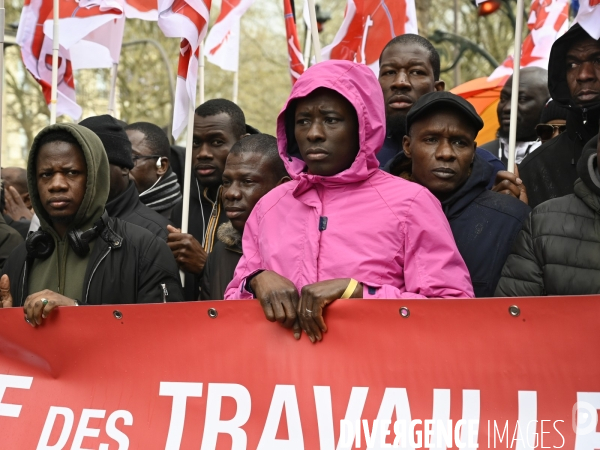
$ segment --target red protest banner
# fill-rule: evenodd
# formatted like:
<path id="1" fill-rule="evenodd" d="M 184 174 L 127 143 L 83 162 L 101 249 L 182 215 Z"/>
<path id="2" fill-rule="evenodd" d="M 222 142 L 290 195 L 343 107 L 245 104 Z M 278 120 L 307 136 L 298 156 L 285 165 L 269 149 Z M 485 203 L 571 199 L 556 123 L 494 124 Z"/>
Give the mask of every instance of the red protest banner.
<path id="1" fill-rule="evenodd" d="M 387 425 L 387 445 L 398 441 L 414 449 L 433 441 L 433 448 L 550 448 L 598 449 L 597 410 L 600 406 L 600 335 L 598 331 L 600 296 L 566 298 L 449 300 L 338 301 L 327 308 L 326 319 L 329 329 L 321 343 L 312 345 L 305 335 L 298 343 L 287 330 L 266 321 L 255 301 L 234 301 L 63 308 L 37 330 L 24 323 L 22 309 L 0 310 L 0 440 L 2 449 L 260 449 L 316 449 L 383 448 L 381 436 Z M 359 447 L 349 443 L 359 419 L 363 420 Z M 579 401 L 578 423 L 574 425 L 575 404 Z M 371 442 L 375 419 L 375 442 Z"/>

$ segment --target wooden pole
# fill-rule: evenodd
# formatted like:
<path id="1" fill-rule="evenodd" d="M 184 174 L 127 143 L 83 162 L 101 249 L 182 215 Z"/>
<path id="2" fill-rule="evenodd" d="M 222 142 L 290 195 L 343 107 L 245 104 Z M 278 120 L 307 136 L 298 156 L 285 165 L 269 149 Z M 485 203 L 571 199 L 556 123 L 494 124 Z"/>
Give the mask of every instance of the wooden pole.
<path id="1" fill-rule="evenodd" d="M 511 101 L 510 128 L 509 129 L 509 149 L 507 170 L 514 173 L 515 169 L 516 137 L 517 127 L 518 100 L 519 92 L 521 53 L 524 10 L 524 0 L 517 0 L 517 8 L 514 47 L 514 56 Z"/>
<path id="2" fill-rule="evenodd" d="M 316 64 L 322 61 L 321 51 L 321 47 L 319 39 L 318 29 L 316 17 L 315 0 L 308 0 L 309 14 L 310 15 L 311 31 Z"/>
<path id="3" fill-rule="evenodd" d="M 111 81 L 109 97 L 108 114 L 115 117 L 116 103 L 116 89 L 118 69 L 118 63 L 114 63 L 111 72 Z"/>
<path id="4" fill-rule="evenodd" d="M 53 0 L 53 42 L 52 65 L 51 91 L 50 114 L 50 124 L 52 125 L 56 123 L 57 107 L 57 95 L 58 73 L 59 50 L 60 46 L 59 39 L 59 0 Z"/>
<path id="5" fill-rule="evenodd" d="M 1 45 L 0 50 L 0 116 L 0 168 L 2 161 L 1 154 L 4 147 L 2 144 L 3 142 L 3 118 L 4 106 L 3 102 L 4 98 L 4 69 L 5 71 L 4 62 L 4 43 L 5 21 L 5 15 L 4 0 L 0 0 L 0 41 Z"/>
<path id="6" fill-rule="evenodd" d="M 239 68 L 238 66 L 238 71 L 235 71 L 233 77 L 233 90 L 232 101 L 237 104 L 238 102 L 239 81 Z"/>
<path id="7" fill-rule="evenodd" d="M 191 188 L 192 166 L 193 133 L 195 110 L 194 106 L 195 99 L 189 99 L 187 130 L 184 171 L 184 185 L 182 211 L 181 233 L 188 233 L 189 226 L 189 208 Z M 200 104 L 204 103 L 204 63 L 203 42 L 200 47 L 199 58 L 199 66 Z M 181 285 L 185 287 L 185 279 L 184 272 L 180 270 Z M 194 90 L 194 98 L 197 93 Z"/>

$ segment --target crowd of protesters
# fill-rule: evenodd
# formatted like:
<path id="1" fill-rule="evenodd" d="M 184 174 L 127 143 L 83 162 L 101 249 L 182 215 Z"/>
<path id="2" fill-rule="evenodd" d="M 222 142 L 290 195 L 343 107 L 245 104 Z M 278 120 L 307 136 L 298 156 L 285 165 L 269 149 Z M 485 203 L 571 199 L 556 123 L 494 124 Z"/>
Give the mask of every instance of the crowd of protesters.
<path id="1" fill-rule="evenodd" d="M 515 172 L 507 171 L 512 77 L 503 86 L 497 110 L 499 126 L 496 140 L 486 143 L 475 142 L 484 122 L 469 102 L 444 90 L 438 53 L 426 38 L 408 34 L 392 39 L 381 52 L 379 78 L 366 66 L 347 61 L 327 61 L 311 67 L 299 78 L 277 120 L 277 138 L 264 134 L 247 124 L 242 109 L 225 99 L 209 100 L 195 109 L 188 233 L 182 233 L 183 154 L 157 125 L 143 122 L 127 124 L 107 115 L 90 117 L 79 123 L 48 126 L 37 134 L 28 156 L 27 169 L 2 168 L 2 211 L 0 218 L 0 300 L 3 307 L 24 307 L 26 321 L 35 328 L 58 306 L 256 298 L 267 319 L 290 329 L 297 340 L 304 331 L 312 342 L 321 340 L 327 328 L 322 314 L 327 305 L 339 298 L 452 298 L 600 294 L 600 44 L 576 24 L 553 44 L 548 69 L 528 68 L 521 70 L 518 98 Z"/>

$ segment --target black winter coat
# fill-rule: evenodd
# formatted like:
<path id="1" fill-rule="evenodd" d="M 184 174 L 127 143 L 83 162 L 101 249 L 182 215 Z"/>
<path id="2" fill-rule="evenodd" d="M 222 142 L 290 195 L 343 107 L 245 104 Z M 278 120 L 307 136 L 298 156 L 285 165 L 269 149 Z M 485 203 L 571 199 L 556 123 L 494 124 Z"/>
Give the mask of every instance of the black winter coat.
<path id="1" fill-rule="evenodd" d="M 532 208 L 550 199 L 572 194 L 575 180 L 579 177 L 577 167 L 584 145 L 599 131 L 598 126 L 600 115 L 600 102 L 589 108 L 582 109 L 573 102 L 566 79 L 566 54 L 573 42 L 590 37 L 577 23 L 576 24 L 555 42 L 552 48 L 548 68 L 549 90 L 552 98 L 558 105 L 568 109 L 566 132 L 546 142 L 535 151 L 529 154 L 519 165 L 519 173 L 522 180 L 527 189 L 529 204 Z"/>
<path id="2" fill-rule="evenodd" d="M 586 145 L 577 167 L 580 178 L 575 183 L 573 194 L 547 201 L 534 209 L 519 236 L 502 272 L 502 277 L 496 290 L 496 296 L 528 296 L 600 294 L 600 178 L 597 173 L 596 137 Z"/>
<path id="3" fill-rule="evenodd" d="M 217 229 L 222 224 L 228 222 L 228 219 L 222 208 L 220 197 L 220 189 L 217 195 L 218 199 L 214 203 L 208 196 L 208 190 L 197 183 L 195 176 L 191 176 L 190 189 L 189 212 L 188 232 L 201 244 L 204 242 L 204 248 L 207 254 L 211 253 L 216 240 Z M 200 298 L 201 283 L 202 275 L 196 275 L 186 272 L 185 277 L 184 296 L 187 301 L 196 300 Z M 182 218 L 183 202 L 173 208 L 171 215 L 171 219 L 177 228 L 181 228 L 182 222 Z"/>
<path id="4" fill-rule="evenodd" d="M 201 288 L 201 300 L 222 300 L 227 287 L 232 280 L 238 263 L 242 256 L 241 237 L 237 231 L 232 226 L 229 221 L 219 227 L 217 235 L 218 238 L 214 245 L 213 250 L 208 256 L 202 277 Z"/>
<path id="5" fill-rule="evenodd" d="M 170 222 L 167 218 L 143 204 L 139 198 L 134 182 L 130 181 L 127 189 L 118 197 L 106 203 L 106 210 L 110 217 L 114 217 L 141 227 L 146 229 L 166 242 L 168 235 L 167 226 Z"/>
<path id="6" fill-rule="evenodd" d="M 183 301 L 178 269 L 169 247 L 161 240 L 147 230 L 116 218 L 109 218 L 108 225 L 94 242 L 85 275 L 81 297 L 77 299 L 80 304 L 98 305 L 103 304 L 154 303 Z M 27 258 L 24 242 L 13 251 L 7 262 L 3 273 L 9 276 L 14 306 L 22 306 L 28 295 L 28 275 L 34 260 Z"/>

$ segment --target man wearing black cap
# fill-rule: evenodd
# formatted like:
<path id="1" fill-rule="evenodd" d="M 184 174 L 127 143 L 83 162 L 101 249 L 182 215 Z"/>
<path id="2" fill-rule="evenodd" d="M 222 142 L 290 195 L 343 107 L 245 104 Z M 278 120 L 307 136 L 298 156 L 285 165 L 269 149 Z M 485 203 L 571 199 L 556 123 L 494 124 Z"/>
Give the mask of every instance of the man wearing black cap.
<path id="1" fill-rule="evenodd" d="M 145 205 L 141 202 L 134 182 L 129 178 L 129 172 L 134 166 L 132 158 L 132 146 L 127 134 L 120 123 L 110 115 L 103 115 L 90 117 L 80 122 L 81 125 L 91 130 L 99 137 L 103 144 L 110 164 L 110 188 L 106 209 L 109 215 L 145 228 L 157 236 L 166 241 L 168 236 L 167 225 L 169 225 L 169 220 Z"/>
<path id="2" fill-rule="evenodd" d="M 433 92 L 424 95 L 418 100 L 407 115 L 407 134 L 403 139 L 403 152 L 396 156 L 390 166 L 391 173 L 418 183 L 429 189 L 440 201 L 453 233 L 458 248 L 469 270 L 476 297 L 492 297 L 503 266 L 514 242 L 530 210 L 528 206 L 512 197 L 491 191 L 486 188 L 494 168 L 475 152 L 477 145 L 474 139 L 484 124 L 470 103 L 460 97 L 448 92 Z"/>

